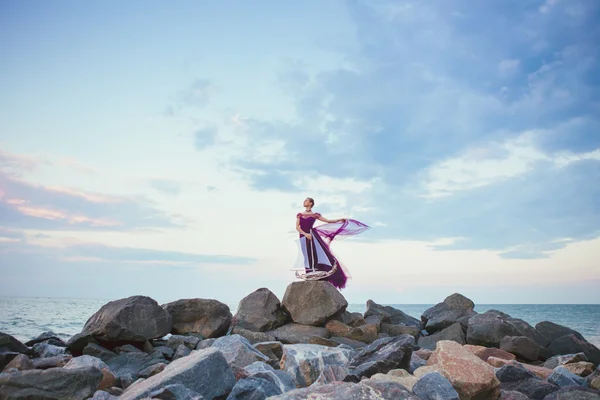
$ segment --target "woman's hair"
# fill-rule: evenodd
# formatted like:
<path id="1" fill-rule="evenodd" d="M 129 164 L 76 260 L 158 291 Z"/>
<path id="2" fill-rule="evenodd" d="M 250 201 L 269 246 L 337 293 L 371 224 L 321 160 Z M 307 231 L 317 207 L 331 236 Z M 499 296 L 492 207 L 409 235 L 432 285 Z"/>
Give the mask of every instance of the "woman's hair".
<path id="1" fill-rule="evenodd" d="M 314 199 L 310 197 L 307 197 L 307 201 L 308 199 L 311 203 L 311 206 L 314 206 Z"/>

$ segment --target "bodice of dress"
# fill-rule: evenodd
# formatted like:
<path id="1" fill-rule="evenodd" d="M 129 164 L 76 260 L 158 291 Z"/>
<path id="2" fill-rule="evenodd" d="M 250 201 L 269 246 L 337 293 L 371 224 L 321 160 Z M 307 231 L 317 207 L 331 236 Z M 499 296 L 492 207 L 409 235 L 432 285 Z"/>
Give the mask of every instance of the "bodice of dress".
<path id="1" fill-rule="evenodd" d="M 309 233 L 313 226 L 317 218 L 321 214 L 317 213 L 309 214 L 305 215 L 301 213 L 297 213 L 297 217 L 300 217 L 300 226 L 303 232 Z M 302 234 L 299 235 L 302 236 Z"/>

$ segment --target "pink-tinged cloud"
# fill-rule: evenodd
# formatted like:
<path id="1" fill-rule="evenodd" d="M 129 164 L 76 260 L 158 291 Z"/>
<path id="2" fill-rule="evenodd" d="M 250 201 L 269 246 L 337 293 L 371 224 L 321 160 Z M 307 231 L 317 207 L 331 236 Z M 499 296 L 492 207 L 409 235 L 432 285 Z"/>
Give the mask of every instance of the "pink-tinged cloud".
<path id="1" fill-rule="evenodd" d="M 28 171 L 33 171 L 39 166 L 43 164 L 47 165 L 51 165 L 51 162 L 43 158 L 36 156 L 26 155 L 12 154 L 0 149 L 0 169 L 9 169 L 17 171 L 25 170 Z"/>

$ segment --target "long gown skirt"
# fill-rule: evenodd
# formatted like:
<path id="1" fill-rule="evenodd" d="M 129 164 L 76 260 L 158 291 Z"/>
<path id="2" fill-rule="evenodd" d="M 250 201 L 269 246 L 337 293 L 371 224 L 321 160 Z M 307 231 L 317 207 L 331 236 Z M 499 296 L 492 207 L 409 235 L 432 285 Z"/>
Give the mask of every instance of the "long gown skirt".
<path id="1" fill-rule="evenodd" d="M 313 280 L 324 280 L 328 281 L 338 288 L 345 288 L 348 277 L 344 270 L 337 259 L 330 250 L 329 246 L 323 239 L 317 230 L 311 229 L 310 233 L 312 237 L 312 241 L 302 236 L 300 239 L 300 247 L 302 255 L 306 279 L 311 281 L 311 276 L 315 276 Z"/>

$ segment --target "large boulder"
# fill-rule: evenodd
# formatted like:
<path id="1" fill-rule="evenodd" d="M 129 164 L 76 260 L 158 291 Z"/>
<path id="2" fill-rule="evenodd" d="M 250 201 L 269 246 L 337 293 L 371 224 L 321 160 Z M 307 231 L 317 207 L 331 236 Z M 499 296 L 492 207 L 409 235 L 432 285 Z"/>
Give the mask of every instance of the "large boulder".
<path id="1" fill-rule="evenodd" d="M 344 348 L 333 348 L 319 345 L 303 344 L 297 344 L 293 345 L 284 345 L 283 350 L 283 355 L 281 359 L 281 369 L 293 377 L 298 387 L 306 387 L 313 384 L 327 368 L 334 367 L 341 367 L 346 371 L 351 358 L 352 351 Z"/>
<path id="2" fill-rule="evenodd" d="M 416 346 L 414 337 L 407 334 L 399 336 L 379 339 L 364 348 L 353 357 L 349 365 L 349 372 L 344 380 L 348 382 L 358 382 L 364 377 L 368 378 L 378 373 L 385 374 L 391 370 L 399 368 L 409 370 L 412 353 Z"/>
<path id="3" fill-rule="evenodd" d="M 508 314 L 495 310 L 490 310 L 484 313 L 475 315 L 470 318 L 468 322 L 467 337 L 467 344 L 480 345 L 488 347 L 499 347 L 502 339 L 506 336 L 525 336 L 530 338 L 540 346 L 544 347 L 549 343 L 547 339 L 541 335 L 529 324 L 521 319 L 513 318 Z"/>
<path id="4" fill-rule="evenodd" d="M 172 316 L 173 320 L 171 333 L 178 334 L 199 333 L 205 338 L 215 338 L 224 335 L 228 330 L 232 320 L 232 315 L 228 306 L 220 301 L 209 299 L 193 298 L 195 299 L 182 299 L 163 305 L 163 308 Z"/>
<path id="5" fill-rule="evenodd" d="M 243 368 L 257 361 L 266 363 L 270 360 L 269 357 L 263 354 L 251 345 L 247 339 L 239 335 L 233 334 L 235 335 L 226 336 L 216 339 L 211 348 L 221 351 L 232 368 Z"/>
<path id="6" fill-rule="evenodd" d="M 419 347 L 426 349 L 433 350 L 436 348 L 436 343 L 442 340 L 451 340 L 456 342 L 460 344 L 466 344 L 466 338 L 461 324 L 457 322 L 429 336 L 424 336 L 419 338 L 418 343 Z"/>
<path id="7" fill-rule="evenodd" d="M 289 321 L 289 317 L 282 308 L 279 300 L 268 288 L 261 288 L 243 298 L 240 302 L 234 319 L 235 326 L 255 332 L 263 332 L 271 330 L 283 325 Z"/>
<path id="8" fill-rule="evenodd" d="M 428 366 L 435 365 L 437 370 L 450 381 L 452 385 L 459 394 L 461 399 L 497 399 L 500 394 L 500 383 L 496 376 L 492 367 L 459 344 L 453 341 L 439 341 L 435 350 L 428 360 Z"/>
<path id="9" fill-rule="evenodd" d="M 130 400 L 147 398 L 153 392 L 172 384 L 180 384 L 208 399 L 223 398 L 230 393 L 236 382 L 234 374 L 223 354 L 217 349 L 208 348 L 200 351 L 194 351 L 188 356 L 172 362 L 160 373 L 144 380 L 138 381 L 129 387 L 121 396 L 120 400 Z"/>
<path id="10" fill-rule="evenodd" d="M 425 329 L 431 333 L 439 331 L 448 327 L 454 324 L 462 317 L 469 317 L 476 314 L 474 310 L 475 305 L 470 299 L 458 293 L 454 293 L 446 298 L 443 302 L 439 303 L 428 309 L 421 315 L 421 319 L 425 325 Z"/>
<path id="11" fill-rule="evenodd" d="M 101 341 L 114 342 L 145 342 L 146 340 L 163 337 L 171 331 L 172 319 L 168 312 L 161 308 L 155 300 L 145 296 L 133 296 L 127 298 L 109 302 L 89 318 L 82 331 L 83 336 L 88 334 Z"/>
<path id="12" fill-rule="evenodd" d="M 596 366 L 600 364 L 600 349 L 585 340 L 580 339 L 577 334 L 570 333 L 556 339 L 545 349 L 545 353 L 550 356 L 578 353 L 584 353 L 588 360 Z"/>
<path id="13" fill-rule="evenodd" d="M 374 316 L 378 317 L 382 322 L 394 325 L 400 325 L 413 327 L 417 327 L 418 329 L 422 329 L 422 323 L 417 319 L 407 314 L 402 311 L 389 306 L 380 305 L 371 300 L 367 300 L 367 309 L 364 315 L 365 320 Z M 367 323 L 371 323 L 368 320 Z"/>
<path id="14" fill-rule="evenodd" d="M 348 304 L 346 300 L 343 296 L 331 283 L 324 281 L 305 281 L 303 282 L 294 282 L 288 286 L 284 295 L 282 303 L 283 308 L 291 317 L 294 322 L 299 324 L 315 326 L 322 326 L 335 316 L 341 315 L 345 311 Z"/>
<path id="15" fill-rule="evenodd" d="M 269 397 L 269 400 L 303 400 L 308 399 L 331 400 L 343 399 L 346 400 L 362 400 L 367 399 L 390 400 L 419 400 L 419 398 L 406 389 L 404 386 L 397 382 L 373 380 L 366 380 L 358 384 L 343 382 L 334 382 L 322 385 L 314 385 L 307 388 L 293 390 L 278 396 Z"/>
<path id="16" fill-rule="evenodd" d="M 293 324 L 287 324 L 274 330 L 266 332 L 269 336 L 273 337 L 278 341 L 285 344 L 295 344 L 300 343 L 309 344 L 312 337 L 329 338 L 331 333 L 325 328 L 291 323 Z"/>
<path id="17" fill-rule="evenodd" d="M 103 375 L 99 368 L 91 367 L 85 367 L 76 369 L 54 368 L 46 370 L 31 370 L 0 374 L 0 399 L 37 399 L 52 400 L 67 399 L 82 400 L 90 398 L 99 389 L 101 381 L 103 380 Z"/>

